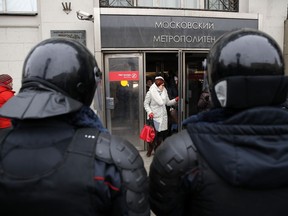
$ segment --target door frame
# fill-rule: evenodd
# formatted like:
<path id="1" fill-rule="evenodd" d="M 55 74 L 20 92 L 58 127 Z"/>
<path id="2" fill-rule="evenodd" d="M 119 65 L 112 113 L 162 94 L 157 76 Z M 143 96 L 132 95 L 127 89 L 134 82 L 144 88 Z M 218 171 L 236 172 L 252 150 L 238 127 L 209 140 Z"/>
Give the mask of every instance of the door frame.
<path id="1" fill-rule="evenodd" d="M 103 53 L 104 67 L 104 101 L 105 107 L 104 105 L 105 115 L 105 121 L 107 129 L 111 132 L 112 131 L 111 112 L 112 104 L 110 88 L 109 69 L 109 59 L 116 58 L 138 58 L 138 63 L 139 77 L 138 81 L 139 85 L 139 90 L 138 95 L 139 99 L 138 112 L 138 116 L 139 122 L 138 129 L 135 130 L 139 130 L 139 134 L 140 134 L 140 130 L 143 126 L 144 122 L 143 120 L 144 110 L 143 103 L 141 103 L 144 99 L 143 100 L 144 94 L 144 82 L 143 78 L 144 76 L 143 59 L 144 61 L 143 53 L 139 52 L 130 52 L 128 53 Z M 144 149 L 143 141 L 139 138 L 138 143 L 132 143 L 133 145 L 140 146 Z"/>
<path id="2" fill-rule="evenodd" d="M 185 119 L 189 117 L 189 114 L 186 108 L 185 102 L 186 101 L 184 100 L 189 98 L 188 91 L 186 91 L 186 90 L 188 86 L 187 82 L 188 78 L 188 65 L 187 56 L 191 54 L 199 54 L 205 56 L 209 53 L 209 50 L 205 50 L 199 50 L 187 51 L 183 51 L 182 56 L 182 84 L 181 89 L 182 87 L 182 93 L 183 99 L 181 105 L 182 103 L 182 117 L 181 122 Z M 203 58 L 204 60 L 204 57 Z"/>
<path id="3" fill-rule="evenodd" d="M 200 53 L 207 54 L 209 50 L 184 50 L 181 49 L 177 50 L 143 50 L 140 52 L 133 51 L 125 52 L 103 52 L 103 63 L 104 67 L 103 71 L 104 77 L 103 93 L 104 97 L 103 100 L 104 104 L 103 108 L 103 119 L 105 122 L 107 129 L 111 132 L 111 114 L 109 109 L 107 109 L 107 102 L 106 98 L 110 95 L 109 82 L 108 59 L 111 58 L 121 58 L 134 57 L 138 57 L 139 67 L 139 107 L 138 105 L 139 113 L 139 127 L 139 132 L 143 126 L 145 122 L 146 117 L 146 113 L 143 104 L 144 98 L 146 93 L 145 89 L 146 79 L 146 58 L 147 53 L 178 53 L 178 77 L 179 81 L 178 88 L 180 102 L 178 105 L 178 120 L 179 124 L 178 129 L 180 132 L 182 129 L 181 125 L 184 119 L 188 117 L 187 111 L 185 109 L 185 98 L 189 98 L 186 91 L 187 86 L 186 79 L 187 81 L 186 55 L 193 53 Z M 139 139 L 140 146 L 143 146 L 143 150 L 145 150 L 144 141 Z"/>

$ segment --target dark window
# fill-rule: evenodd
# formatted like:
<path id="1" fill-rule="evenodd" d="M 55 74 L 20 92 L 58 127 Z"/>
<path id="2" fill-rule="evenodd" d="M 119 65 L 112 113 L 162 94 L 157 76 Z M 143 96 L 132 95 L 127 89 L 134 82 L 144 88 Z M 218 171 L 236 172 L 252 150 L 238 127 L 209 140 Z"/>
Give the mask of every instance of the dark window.
<path id="1" fill-rule="evenodd" d="M 238 12 L 239 10 L 239 0 L 205 0 L 205 9 L 210 10 L 228 11 L 234 12 Z"/>
<path id="2" fill-rule="evenodd" d="M 199 8 L 199 5 L 196 0 L 187 0 L 183 1 L 175 0 L 168 1 L 164 0 L 158 1 L 160 0 L 99 0 L 100 2 L 100 7 L 133 7 L 137 5 L 139 7 L 158 7 L 167 8 L 165 7 L 174 8 L 184 8 L 184 5 L 187 9 L 189 8 L 211 10 L 223 11 L 238 12 L 239 10 L 239 0 L 203 0 L 205 4 L 204 3 L 204 8 Z"/>
<path id="3" fill-rule="evenodd" d="M 104 6 L 102 7 L 108 6 L 108 7 L 110 6 L 115 7 L 119 6 L 117 7 L 133 7 L 134 4 L 134 0 L 100 0 L 100 6 Z"/>

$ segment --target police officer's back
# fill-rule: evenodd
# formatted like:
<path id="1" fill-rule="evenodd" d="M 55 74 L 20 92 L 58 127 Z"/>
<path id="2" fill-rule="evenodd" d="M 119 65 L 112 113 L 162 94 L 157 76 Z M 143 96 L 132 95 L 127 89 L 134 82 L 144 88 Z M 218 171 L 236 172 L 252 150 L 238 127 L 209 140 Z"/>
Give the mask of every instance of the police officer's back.
<path id="1" fill-rule="evenodd" d="M 208 56 L 208 77 L 210 92 L 214 106 L 211 110 L 189 118 L 185 121 L 186 129 L 167 139 L 157 150 L 150 168 L 150 186 L 151 208 L 158 216 L 179 215 L 240 216 L 269 216 L 273 215 L 284 216 L 288 214 L 288 112 L 281 107 L 286 98 L 288 81 L 284 74 L 284 65 L 281 50 L 273 39 L 265 33 L 256 30 L 244 29 L 224 34 L 212 47 Z"/>
<path id="2" fill-rule="evenodd" d="M 147 191 L 147 177 L 142 158 L 131 144 L 119 137 L 111 136 L 103 126 L 97 115 L 90 108 L 97 85 L 101 79 L 101 73 L 93 56 L 88 49 L 76 41 L 62 38 L 52 38 L 41 42 L 30 51 L 24 63 L 21 91 L 1 108 L 0 115 L 8 117 L 13 119 L 13 130 L 0 131 L 0 209 L 1 215 L 82 215 L 149 215 L 149 209 Z"/>

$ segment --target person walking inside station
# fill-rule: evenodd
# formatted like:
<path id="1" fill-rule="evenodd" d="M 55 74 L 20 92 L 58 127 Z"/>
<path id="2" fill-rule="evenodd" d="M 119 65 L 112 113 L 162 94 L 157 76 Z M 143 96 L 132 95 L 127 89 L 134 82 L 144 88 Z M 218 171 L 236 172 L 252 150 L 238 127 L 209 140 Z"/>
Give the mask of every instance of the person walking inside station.
<path id="1" fill-rule="evenodd" d="M 144 107 L 147 113 L 147 117 L 151 119 L 153 119 L 154 126 L 156 131 L 156 135 L 154 139 L 153 143 L 148 143 L 148 150 L 146 156 L 150 157 L 151 155 L 154 148 L 154 152 L 158 146 L 164 141 L 168 134 L 168 117 L 167 113 L 166 106 L 170 106 L 175 105 L 178 101 L 178 96 L 170 100 L 166 89 L 164 85 L 165 85 L 164 78 L 161 76 L 156 76 L 154 82 L 151 86 L 145 97 L 144 103 Z"/>
<path id="2" fill-rule="evenodd" d="M 13 80 L 11 76 L 7 74 L 1 74 L 0 77 L 0 108 L 11 98 L 13 97 L 15 93 L 13 90 Z M 0 128 L 10 128 L 12 125 L 11 120 L 8 118 L 2 118 L 0 116 Z"/>
<path id="3" fill-rule="evenodd" d="M 246 29 L 242 29 L 227 33 L 215 42 L 208 55 L 208 83 L 213 106 L 209 111 L 199 113 L 197 117 L 186 121 L 186 128 L 177 134 L 167 138 L 163 144 L 156 151 L 149 171 L 149 188 L 151 209 L 158 216 L 188 216 L 192 215 L 203 216 L 273 216 L 271 215 L 286 216 L 288 212 L 287 202 L 288 198 L 288 113 L 281 105 L 287 97 L 288 83 L 288 77 L 284 75 L 284 63 L 281 49 L 272 37 L 258 30 Z"/>
<path id="4" fill-rule="evenodd" d="M 97 85 L 101 82 L 101 74 L 94 57 L 85 46 L 72 39 L 58 38 L 51 38 L 41 42 L 32 49 L 26 58 L 23 66 L 22 85 L 20 92 L 9 100 L 0 110 L 0 115 L 13 119 L 13 129 L 0 130 L 0 210 L 3 214 L 16 215 L 43 216 L 60 215 L 71 216 L 75 215 L 132 216 L 150 216 L 150 211 L 148 199 L 148 179 L 142 158 L 136 148 L 129 142 L 117 136 L 110 135 L 90 106 L 92 102 Z"/>

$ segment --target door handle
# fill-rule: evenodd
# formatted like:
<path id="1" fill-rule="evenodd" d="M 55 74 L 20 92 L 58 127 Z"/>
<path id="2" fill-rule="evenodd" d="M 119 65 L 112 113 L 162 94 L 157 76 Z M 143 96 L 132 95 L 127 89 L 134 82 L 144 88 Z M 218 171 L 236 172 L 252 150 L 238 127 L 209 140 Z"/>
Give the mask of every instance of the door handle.
<path id="1" fill-rule="evenodd" d="M 109 109 L 114 109 L 115 108 L 114 99 L 113 97 L 106 97 L 106 108 Z"/>

